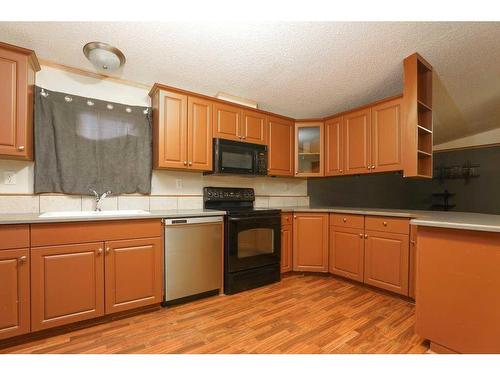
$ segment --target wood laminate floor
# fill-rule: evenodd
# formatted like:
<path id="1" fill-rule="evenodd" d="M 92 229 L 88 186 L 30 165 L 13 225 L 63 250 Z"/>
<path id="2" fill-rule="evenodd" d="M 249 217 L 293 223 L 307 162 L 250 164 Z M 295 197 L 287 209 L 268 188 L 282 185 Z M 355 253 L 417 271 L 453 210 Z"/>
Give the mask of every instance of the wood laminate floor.
<path id="1" fill-rule="evenodd" d="M 279 283 L 230 296 L 218 296 L 115 321 L 12 347 L 1 349 L 0 353 L 424 353 L 428 351 L 428 344 L 414 334 L 415 306 L 411 303 L 394 296 L 329 276 L 294 274 L 286 277 Z"/>

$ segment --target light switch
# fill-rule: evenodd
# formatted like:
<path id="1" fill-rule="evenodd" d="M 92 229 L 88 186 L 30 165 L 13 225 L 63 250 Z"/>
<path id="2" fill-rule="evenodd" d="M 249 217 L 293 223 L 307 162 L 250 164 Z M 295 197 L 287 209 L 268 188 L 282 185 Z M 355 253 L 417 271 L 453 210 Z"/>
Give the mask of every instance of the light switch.
<path id="1" fill-rule="evenodd" d="M 4 184 L 7 185 L 15 185 L 16 183 L 16 172 L 12 171 L 5 171 L 4 174 Z"/>

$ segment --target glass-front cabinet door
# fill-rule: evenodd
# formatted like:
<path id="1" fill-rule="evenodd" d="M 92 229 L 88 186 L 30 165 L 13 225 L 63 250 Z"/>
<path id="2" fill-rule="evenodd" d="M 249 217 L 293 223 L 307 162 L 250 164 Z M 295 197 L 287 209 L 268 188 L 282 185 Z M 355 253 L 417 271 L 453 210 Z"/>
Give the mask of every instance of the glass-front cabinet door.
<path id="1" fill-rule="evenodd" d="M 295 125 L 295 150 L 296 154 L 295 161 L 295 175 L 301 177 L 315 177 L 324 175 L 324 151 L 323 138 L 324 126 L 323 122 L 297 122 Z"/>

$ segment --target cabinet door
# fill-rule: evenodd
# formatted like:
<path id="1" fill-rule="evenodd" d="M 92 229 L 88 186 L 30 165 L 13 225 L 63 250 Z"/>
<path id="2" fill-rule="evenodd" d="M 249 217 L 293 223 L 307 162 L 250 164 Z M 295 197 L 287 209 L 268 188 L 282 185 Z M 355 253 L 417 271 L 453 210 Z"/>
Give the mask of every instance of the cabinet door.
<path id="1" fill-rule="evenodd" d="M 416 299 L 416 284 L 417 264 L 416 260 L 417 260 L 417 225 L 411 225 L 410 228 L 409 262 L 409 290 L 408 294 L 410 298 Z"/>
<path id="2" fill-rule="evenodd" d="M 36 331 L 101 316 L 104 314 L 104 265 L 103 242 L 31 248 L 31 321 L 32 331 Z"/>
<path id="3" fill-rule="evenodd" d="M 155 125 L 155 135 L 157 139 L 152 140 L 159 143 L 154 144 L 155 158 L 155 167 L 164 168 L 187 168 L 187 96 L 163 90 L 159 92 L 159 115 L 157 123 Z"/>
<path id="4" fill-rule="evenodd" d="M 324 125 L 322 122 L 301 122 L 295 124 L 295 149 L 296 153 L 295 162 L 295 175 L 301 177 L 319 177 L 324 175 L 323 167 L 324 143 L 323 137 Z"/>
<path id="5" fill-rule="evenodd" d="M 325 175 L 328 176 L 333 176 L 343 174 L 344 155 L 343 154 L 343 128 L 342 117 L 339 117 L 325 121 Z"/>
<path id="6" fill-rule="evenodd" d="M 242 113 L 242 124 L 241 135 L 243 140 L 247 142 L 259 144 L 267 144 L 267 119 L 265 115 L 255 111 L 243 110 Z"/>
<path id="7" fill-rule="evenodd" d="M 10 337 L 30 332 L 30 287 L 29 282 L 30 278 L 29 249 L 18 249 L 14 250 L 0 250 L 0 339 L 4 339 Z"/>
<path id="8" fill-rule="evenodd" d="M 33 155 L 32 138 L 33 98 L 33 88 L 35 77 L 34 71 L 30 66 L 26 55 L 5 49 L 0 48 L 0 156 L 5 156 L 9 158 L 32 159 Z"/>
<path id="9" fill-rule="evenodd" d="M 394 100 L 374 106 L 371 110 L 372 115 L 371 136 L 372 143 L 371 150 L 371 168 L 372 172 L 381 172 L 402 170 L 402 165 L 401 132 L 402 126 L 401 122 L 402 116 L 402 99 L 399 98 Z"/>
<path id="10" fill-rule="evenodd" d="M 105 279 L 106 314 L 122 311 L 162 302 L 163 276 L 163 251 L 161 238 L 147 238 L 134 240 L 112 241 L 106 242 Z"/>
<path id="11" fill-rule="evenodd" d="M 294 172 L 293 162 L 294 158 L 294 123 L 281 118 L 273 117 L 269 117 L 268 130 L 269 135 L 268 140 L 268 174 L 276 176 L 293 176 Z"/>
<path id="12" fill-rule="evenodd" d="M 294 217 L 293 230 L 293 271 L 300 271 L 328 272 L 328 214 L 297 213 Z"/>
<path id="13" fill-rule="evenodd" d="M 364 282 L 371 285 L 404 295 L 408 295 L 409 248 L 409 242 L 408 235 L 389 233 L 383 232 L 367 231 L 365 243 L 365 265 Z"/>
<path id="14" fill-rule="evenodd" d="M 212 140 L 212 109 L 213 105 L 211 101 L 206 100 L 194 97 L 188 97 L 188 166 L 190 170 L 208 171 L 212 170 L 213 159 L 212 158 L 213 151 Z"/>
<path id="15" fill-rule="evenodd" d="M 281 231 L 281 273 L 292 271 L 292 225 L 283 225 Z"/>
<path id="16" fill-rule="evenodd" d="M 344 173 L 349 174 L 354 174 L 367 173 L 371 171 L 370 158 L 370 132 L 371 122 L 370 109 L 365 109 L 344 115 Z"/>
<path id="17" fill-rule="evenodd" d="M 241 112 L 240 108 L 226 104 L 214 102 L 213 109 L 214 113 L 213 128 L 213 134 L 214 138 L 222 138 L 224 139 L 240 141 L 242 137 L 240 128 L 241 126 Z"/>
<path id="18" fill-rule="evenodd" d="M 342 276 L 351 279 L 363 282 L 364 264 L 364 236 L 363 229 L 346 228 L 330 226 L 329 247 L 329 269 L 330 273 Z"/>

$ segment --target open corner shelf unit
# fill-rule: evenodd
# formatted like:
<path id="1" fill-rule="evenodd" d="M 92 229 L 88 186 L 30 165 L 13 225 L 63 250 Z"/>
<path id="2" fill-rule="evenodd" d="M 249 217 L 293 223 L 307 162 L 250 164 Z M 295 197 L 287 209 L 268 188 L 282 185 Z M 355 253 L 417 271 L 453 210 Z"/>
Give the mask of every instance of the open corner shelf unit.
<path id="1" fill-rule="evenodd" d="M 405 177 L 409 177 L 432 178 L 433 166 L 433 158 L 432 154 L 433 136 L 432 95 L 432 66 L 426 61 L 419 54 L 415 53 L 404 60 L 404 90 L 405 128 L 405 137 L 407 146 L 404 151 L 404 171 Z"/>

